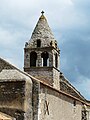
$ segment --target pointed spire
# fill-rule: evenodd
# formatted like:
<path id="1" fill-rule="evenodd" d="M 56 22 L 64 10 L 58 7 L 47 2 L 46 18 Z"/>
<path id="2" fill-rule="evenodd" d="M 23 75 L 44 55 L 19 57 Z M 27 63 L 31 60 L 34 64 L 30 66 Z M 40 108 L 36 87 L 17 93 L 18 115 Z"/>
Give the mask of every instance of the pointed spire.
<path id="1" fill-rule="evenodd" d="M 35 47 L 35 43 L 34 45 L 35 41 L 37 41 L 38 39 L 41 40 L 42 46 L 42 47 L 46 47 L 51 46 L 51 43 L 55 43 L 56 41 L 52 32 L 48 24 L 46 17 L 44 15 L 44 10 L 43 12 L 42 10 L 41 15 L 39 19 L 33 32 L 31 38 L 28 43 L 29 45 L 30 46 Z"/>

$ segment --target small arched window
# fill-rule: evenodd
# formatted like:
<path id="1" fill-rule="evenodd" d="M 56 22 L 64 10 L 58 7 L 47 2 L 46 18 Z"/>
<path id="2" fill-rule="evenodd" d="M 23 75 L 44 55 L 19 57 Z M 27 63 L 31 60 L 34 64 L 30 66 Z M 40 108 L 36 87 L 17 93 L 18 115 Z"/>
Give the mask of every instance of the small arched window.
<path id="1" fill-rule="evenodd" d="M 48 51 L 47 53 L 46 51 L 42 53 L 41 56 L 43 59 L 43 63 L 42 61 L 43 66 L 47 66 L 48 64 L 48 60 L 49 56 Z"/>
<path id="2" fill-rule="evenodd" d="M 37 54 L 37 53 L 33 51 L 33 52 L 30 53 L 30 67 L 35 67 L 36 66 Z"/>
<path id="3" fill-rule="evenodd" d="M 58 56 L 56 52 L 55 57 L 55 66 L 57 69 L 58 65 Z"/>
<path id="4" fill-rule="evenodd" d="M 37 41 L 37 47 L 41 47 L 41 40 L 39 38 Z"/>

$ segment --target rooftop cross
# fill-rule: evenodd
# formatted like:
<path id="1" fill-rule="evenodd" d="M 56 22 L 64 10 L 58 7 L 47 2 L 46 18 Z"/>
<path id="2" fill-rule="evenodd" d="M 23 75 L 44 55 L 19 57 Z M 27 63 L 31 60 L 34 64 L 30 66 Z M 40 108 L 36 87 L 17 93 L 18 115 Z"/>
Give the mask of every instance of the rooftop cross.
<path id="1" fill-rule="evenodd" d="M 41 12 L 43 16 L 44 12 L 44 11 Z"/>

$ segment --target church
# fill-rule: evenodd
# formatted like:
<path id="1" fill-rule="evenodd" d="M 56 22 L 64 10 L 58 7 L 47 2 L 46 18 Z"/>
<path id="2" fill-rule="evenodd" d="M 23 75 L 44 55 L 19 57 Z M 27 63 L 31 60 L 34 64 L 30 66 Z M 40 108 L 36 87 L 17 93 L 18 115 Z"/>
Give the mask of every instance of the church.
<path id="1" fill-rule="evenodd" d="M 38 21 L 31 36 L 30 40 L 25 43 L 24 54 L 24 71 L 22 71 L 2 58 L 0 58 L 0 120 L 90 120 L 90 101 L 86 100 L 80 93 L 66 78 L 60 70 L 60 50 L 58 46 L 58 44 L 49 26 L 46 18 L 43 11 L 42 11 Z"/>

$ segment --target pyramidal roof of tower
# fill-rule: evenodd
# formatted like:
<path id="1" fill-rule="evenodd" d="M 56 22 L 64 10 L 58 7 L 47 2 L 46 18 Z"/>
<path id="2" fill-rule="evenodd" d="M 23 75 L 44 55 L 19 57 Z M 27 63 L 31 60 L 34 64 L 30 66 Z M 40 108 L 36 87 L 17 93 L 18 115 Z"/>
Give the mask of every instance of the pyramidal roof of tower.
<path id="1" fill-rule="evenodd" d="M 33 46 L 33 42 L 34 43 L 36 42 L 34 41 L 41 40 L 42 44 L 43 43 L 42 47 L 47 46 L 45 47 L 50 46 L 51 41 L 53 43 L 57 42 L 56 41 L 52 32 L 48 24 L 46 17 L 45 18 L 44 13 L 42 10 L 41 14 L 42 13 L 39 19 L 33 32 L 31 38 L 28 43 L 29 46 Z"/>

